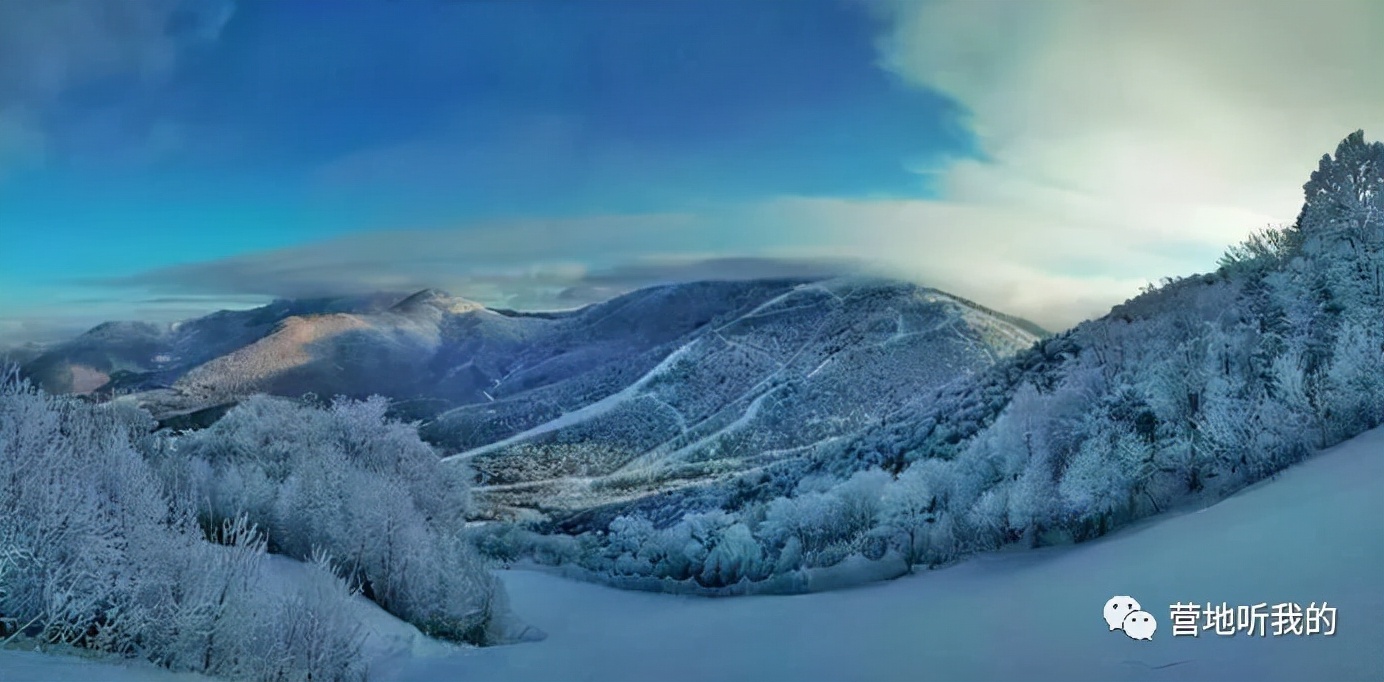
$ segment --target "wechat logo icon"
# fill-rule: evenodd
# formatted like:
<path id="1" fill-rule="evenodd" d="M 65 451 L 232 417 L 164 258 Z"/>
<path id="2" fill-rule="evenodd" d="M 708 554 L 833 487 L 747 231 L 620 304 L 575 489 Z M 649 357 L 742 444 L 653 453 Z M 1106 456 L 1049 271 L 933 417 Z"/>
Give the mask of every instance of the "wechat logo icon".
<path id="1" fill-rule="evenodd" d="M 1110 631 L 1121 630 L 1129 637 L 1136 640 L 1152 640 L 1153 635 L 1157 628 L 1156 619 L 1149 613 L 1143 610 L 1139 604 L 1134 598 L 1124 595 L 1119 595 L 1113 597 L 1106 602 L 1103 613 L 1104 618 Z"/>

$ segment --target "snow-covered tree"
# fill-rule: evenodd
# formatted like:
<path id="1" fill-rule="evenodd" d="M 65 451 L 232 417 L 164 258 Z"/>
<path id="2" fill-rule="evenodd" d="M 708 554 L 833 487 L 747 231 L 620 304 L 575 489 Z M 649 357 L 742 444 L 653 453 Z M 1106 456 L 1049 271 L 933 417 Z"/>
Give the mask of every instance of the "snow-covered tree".
<path id="1" fill-rule="evenodd" d="M 926 562 L 934 564 L 947 562 L 952 558 L 957 550 L 952 510 L 954 477 L 950 463 L 935 459 L 917 462 L 886 487 L 882 502 L 882 521 L 896 539 L 911 572 L 913 565 Z"/>
<path id="2" fill-rule="evenodd" d="M 1093 421 L 1090 436 L 1083 442 L 1079 451 L 1065 471 L 1059 486 L 1061 497 L 1071 518 L 1083 526 L 1077 537 L 1103 535 L 1119 520 L 1130 516 L 1145 482 L 1153 473 L 1152 446 L 1129 425 L 1097 416 Z"/>
<path id="3" fill-rule="evenodd" d="M 884 488 L 892 477 L 880 469 L 868 469 L 856 473 L 828 493 L 828 513 L 825 521 L 834 542 L 854 542 L 862 537 L 876 525 L 881 505 Z"/>
<path id="4" fill-rule="evenodd" d="M 213 524 L 243 514 L 266 530 L 270 549 L 305 561 L 319 548 L 329 552 L 370 599 L 431 635 L 477 642 L 488 642 L 496 635 L 486 630 L 500 614 L 493 610 L 503 603 L 499 585 L 466 539 L 463 529 L 469 494 L 463 470 L 442 463 L 433 450 L 419 440 L 414 427 L 386 419 L 387 404 L 378 398 L 360 402 L 339 399 L 324 410 L 282 399 L 259 396 L 248 399 L 208 429 L 183 436 L 177 447 L 186 469 L 204 472 L 180 477 L 193 482 L 192 498 L 206 501 L 206 519 Z"/>
<path id="5" fill-rule="evenodd" d="M 365 675 L 354 624 L 349 620 L 344 584 L 309 604 L 290 607 L 263 594 L 264 537 L 243 518 L 229 520 L 213 532 L 220 544 L 210 544 L 183 499 L 169 497 L 139 450 L 165 445 L 150 433 L 151 419 L 124 408 L 48 396 L 19 381 L 0 381 L 0 507 L 7 511 L 0 515 L 0 627 L 6 637 L 19 636 L 142 657 L 166 667 L 241 679 L 312 680 L 360 680 Z M 287 627 L 292 621 L 307 616 L 324 625 L 308 630 Z"/>
<path id="6" fill-rule="evenodd" d="M 765 578 L 763 549 L 746 524 L 737 522 L 715 531 L 699 577 L 699 582 L 704 585 L 713 586 L 732 585 L 744 579 L 760 579 Z"/>
<path id="7" fill-rule="evenodd" d="M 1379 425 L 1384 414 L 1384 341 L 1373 329 L 1354 322 L 1347 322 L 1338 334 L 1331 364 L 1325 375 L 1327 408 L 1338 425 L 1339 438 L 1344 438 Z"/>
<path id="8" fill-rule="evenodd" d="M 1064 381 L 1050 394 L 1041 396 L 1032 385 L 1021 386 L 1003 417 L 1003 425 L 996 426 L 1010 431 L 1011 447 L 1017 450 L 1009 456 L 1017 470 L 1010 474 L 1008 521 L 1016 531 L 1024 532 L 1035 545 L 1058 518 L 1057 485 L 1062 463 L 1076 438 L 1071 404 L 1080 389 Z"/>

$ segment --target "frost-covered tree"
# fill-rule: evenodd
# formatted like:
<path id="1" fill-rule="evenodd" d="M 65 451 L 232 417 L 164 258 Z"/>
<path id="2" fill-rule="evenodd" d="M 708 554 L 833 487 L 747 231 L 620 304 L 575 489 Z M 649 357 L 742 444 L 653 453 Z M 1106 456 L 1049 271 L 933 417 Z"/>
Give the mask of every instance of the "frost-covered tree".
<path id="1" fill-rule="evenodd" d="M 716 530 L 710 548 L 705 557 L 699 579 L 700 584 L 711 586 L 732 585 L 744 579 L 762 579 L 767 573 L 764 569 L 764 556 L 762 547 L 745 524 L 738 522 Z"/>
<path id="2" fill-rule="evenodd" d="M 609 526 L 608 541 L 609 554 L 613 559 L 612 571 L 622 575 L 638 575 L 651 574 L 655 565 L 665 556 L 660 543 L 656 543 L 658 532 L 649 520 L 639 516 L 622 515 L 613 520 Z"/>
<path id="3" fill-rule="evenodd" d="M 1378 299 L 1380 280 L 1370 261 L 1377 261 L 1384 216 L 1384 144 L 1364 142 L 1363 131 L 1355 131 L 1339 144 L 1334 156 L 1324 156 L 1304 188 L 1306 201 L 1297 223 L 1303 235 L 1303 249 L 1308 257 L 1319 261 L 1324 271 L 1329 273 L 1332 285 L 1350 302 L 1359 297 Z"/>
<path id="4" fill-rule="evenodd" d="M 1057 520 L 1059 511 L 1057 489 L 1060 472 L 1079 438 L 1076 406 L 1083 403 L 1081 381 L 1092 377 L 1082 375 L 1078 381 L 1063 381 L 1049 394 L 1041 396 L 1031 384 L 1021 387 L 1003 416 L 1003 423 L 995 426 L 1011 431 L 1010 439 L 1017 451 L 1010 455 L 1011 468 L 1008 501 L 1009 511 L 1007 517 L 1012 529 L 1026 535 L 1035 545 Z"/>
<path id="5" fill-rule="evenodd" d="M 758 533 L 769 545 L 801 556 L 804 566 L 832 565 L 850 554 L 859 552 L 868 535 L 877 525 L 885 486 L 891 477 L 885 472 L 876 469 L 857 472 L 844 482 L 825 478 L 816 482 L 806 481 L 795 496 L 775 499 L 767 505 Z"/>
<path id="6" fill-rule="evenodd" d="M 776 498 L 767 506 L 764 520 L 760 528 L 760 535 L 776 546 L 786 547 L 790 542 L 794 543 L 795 552 L 804 557 L 814 556 L 822 550 L 827 543 L 826 520 L 829 516 L 828 501 L 821 493 L 810 493 L 791 497 Z"/>
<path id="7" fill-rule="evenodd" d="M 1384 414 L 1384 340 L 1374 329 L 1358 323 L 1347 322 L 1337 337 L 1331 364 L 1325 375 L 1326 407 L 1338 423 L 1339 438 L 1348 437 L 1363 430 L 1378 427 Z"/>
<path id="8" fill-rule="evenodd" d="M 358 680 L 364 677 L 357 625 L 348 617 L 346 586 L 335 578 L 316 581 L 328 591 L 308 602 L 291 606 L 263 594 L 264 537 L 241 517 L 214 530 L 220 544 L 209 543 L 188 506 L 166 494 L 140 451 L 160 443 L 148 433 L 149 417 L 119 406 L 100 406 L 76 400 L 49 396 L 11 378 L 0 382 L 0 509 L 0 628 L 6 637 L 20 636 L 140 657 L 177 670 L 193 670 L 236 679 L 316 680 Z M 304 618 L 317 624 L 309 629 L 290 627 Z M 306 598 L 289 587 L 288 599 Z"/>
<path id="9" fill-rule="evenodd" d="M 204 519 L 212 524 L 243 514 L 266 530 L 270 549 L 305 561 L 320 549 L 329 552 L 370 599 L 433 636 L 483 643 L 500 636 L 492 630 L 504 609 L 501 588 L 470 545 L 463 528 L 470 494 L 463 470 L 442 463 L 432 448 L 418 439 L 415 427 L 386 419 L 387 402 L 377 398 L 359 402 L 340 399 L 323 409 L 282 399 L 259 396 L 248 399 L 208 429 L 183 436 L 177 444 L 178 463 L 164 463 L 161 470 L 190 483 L 192 497 L 203 502 Z"/>
<path id="10" fill-rule="evenodd" d="M 1097 417 L 1093 421 L 1090 434 L 1064 473 L 1059 488 L 1068 515 L 1082 526 L 1078 538 L 1103 535 L 1120 520 L 1130 517 L 1146 482 L 1153 472 L 1153 447 L 1128 424 Z"/>
<path id="11" fill-rule="evenodd" d="M 850 543 L 859 540 L 875 526 L 880 510 L 884 488 L 891 478 L 886 472 L 876 469 L 868 469 L 856 473 L 827 493 L 828 512 L 824 522 L 828 524 L 827 530 L 834 541 Z"/>
<path id="12" fill-rule="evenodd" d="M 1223 271 L 1237 276 L 1251 276 L 1261 274 L 1284 265 L 1294 252 L 1299 234 L 1294 228 L 1266 227 L 1249 235 L 1242 243 L 1229 247 L 1217 263 Z"/>
<path id="13" fill-rule="evenodd" d="M 895 538 L 909 568 L 921 563 L 939 564 L 950 560 L 956 552 L 955 527 L 951 511 L 955 478 L 948 463 L 938 460 L 927 460 L 913 465 L 887 486 L 882 499 L 882 522 Z"/>

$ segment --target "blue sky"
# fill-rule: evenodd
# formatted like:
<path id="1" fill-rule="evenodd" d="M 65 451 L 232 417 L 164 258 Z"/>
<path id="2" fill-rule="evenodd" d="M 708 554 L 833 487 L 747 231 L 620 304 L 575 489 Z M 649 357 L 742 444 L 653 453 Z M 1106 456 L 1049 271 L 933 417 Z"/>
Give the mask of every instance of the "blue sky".
<path id="1" fill-rule="evenodd" d="M 1373 90 L 1330 104 L 1330 116 L 1265 118 L 1252 95 L 1275 85 L 1300 86 L 1284 58 L 1351 64 L 1380 18 L 1368 2 L 1342 1 L 1320 19 L 1320 51 L 1277 57 L 1250 41 L 1216 35 L 1221 25 L 1261 21 L 1255 40 L 1271 46 L 1276 30 L 1312 47 L 1314 20 L 1237 0 L 1240 10 L 1202 18 L 1194 2 L 1177 11 L 1109 9 L 1100 3 L 987 0 L 649 0 L 128 0 L 4 0 L 0 16 L 0 337 L 49 339 L 109 318 L 170 319 L 287 296 L 437 286 L 499 306 L 542 307 L 577 304 L 635 286 L 701 274 L 771 274 L 797 263 L 847 268 L 873 267 L 950 289 L 1051 326 L 1063 326 L 1119 301 L 1145 280 L 1208 267 L 1225 244 L 1273 219 L 1290 218 L 1311 163 L 1378 103 Z M 1246 132 L 1294 135 L 1289 149 L 1268 159 Z M 1167 194 L 1147 211 L 1136 211 L 1151 185 Z M 1246 80 L 1238 91 L 1209 77 Z"/>
<path id="2" fill-rule="evenodd" d="M 169 46 L 171 65 L 156 74 L 135 62 L 122 72 L 82 74 L 81 52 L 39 54 L 16 79 L 41 79 L 54 61 L 77 74 L 55 90 L 8 103 L 44 141 L 41 163 L 7 159 L 0 224 L 11 245 L 0 254 L 0 284 L 7 308 L 110 298 L 138 302 L 139 292 L 73 284 L 379 229 L 449 227 L 501 220 L 700 210 L 778 196 L 927 196 L 931 188 L 910 166 L 974 150 L 954 103 L 878 67 L 875 45 L 882 21 L 857 2 L 562 1 L 351 0 L 347 2 L 188 3 L 167 15 L 163 36 L 126 30 L 110 17 L 103 38 L 121 51 L 186 32 Z M 26 0 L 12 0 L 5 11 L 22 14 Z M 734 237 L 707 250 L 735 251 Z"/>

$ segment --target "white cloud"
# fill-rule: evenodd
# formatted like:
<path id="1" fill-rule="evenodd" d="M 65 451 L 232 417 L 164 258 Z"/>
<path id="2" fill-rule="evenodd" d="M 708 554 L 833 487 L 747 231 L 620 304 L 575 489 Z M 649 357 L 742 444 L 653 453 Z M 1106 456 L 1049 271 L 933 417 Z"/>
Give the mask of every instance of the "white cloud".
<path id="1" fill-rule="evenodd" d="M 741 250 L 707 251 L 707 245 L 745 243 L 737 234 L 750 216 L 732 213 L 702 216 L 679 214 L 618 215 L 546 220 L 516 220 L 448 228 L 364 232 L 283 249 L 254 252 L 216 260 L 168 267 L 132 275 L 87 282 L 97 286 L 129 287 L 162 294 L 250 295 L 300 297 L 381 291 L 406 292 L 433 286 L 498 307 L 562 307 L 591 302 L 598 291 L 604 296 L 659 282 L 711 278 L 746 278 L 760 276 L 802 276 L 809 273 L 837 272 L 850 266 L 837 260 L 817 259 L 786 262 L 772 259 L 724 258 L 741 254 Z"/>
<path id="2" fill-rule="evenodd" d="M 1355 128 L 1384 137 L 1384 75 L 1377 36 L 1384 35 L 1384 4 L 1371 0 L 1058 0 L 896 0 L 880 48 L 880 63 L 913 84 L 941 90 L 963 105 L 989 159 L 918 169 L 938 176 L 942 201 L 785 198 L 749 207 L 688 215 L 598 217 L 437 230 L 389 231 L 135 275 L 118 283 L 173 292 L 293 295 L 327 291 L 438 286 L 501 305 L 552 301 L 577 288 L 609 293 L 638 283 L 638 277 L 603 281 L 599 273 L 662 256 L 717 258 L 734 256 L 862 259 L 1057 329 L 1099 313 L 1161 277 L 1209 270 L 1222 250 L 1255 228 L 1293 220 L 1301 203 L 1301 188 L 1319 157 Z M 405 147 L 396 157 L 355 159 L 338 170 L 347 179 L 413 166 L 423 150 Z M 159 58 L 125 63 L 147 64 L 156 76 Z M 541 143 L 562 139 L 557 127 Z"/>
<path id="3" fill-rule="evenodd" d="M 1131 247 L 1090 248 L 1090 243 L 1101 238 L 1084 225 L 1074 224 L 1060 216 L 1025 215 L 1023 207 L 909 200 L 888 201 L 792 198 L 760 206 L 746 222 L 793 233 L 802 246 L 765 251 L 783 257 L 838 257 L 872 263 L 883 274 L 912 279 L 1027 318 L 1051 329 L 1061 329 L 1076 321 L 1100 313 L 1150 280 L 1139 272 L 1162 273 L 1175 272 L 1184 255 L 1164 245 L 1161 251 Z M 1031 232 L 1016 235 L 1016 227 Z M 1124 261 L 1126 268 L 1111 264 Z"/>
<path id="4" fill-rule="evenodd" d="M 233 0 L 120 0 L 116 2 L 90 2 L 86 0 L 0 0 L 0 174 L 40 163 L 53 143 L 53 131 L 45 124 L 47 115 L 60 106 L 62 96 L 84 85 L 118 78 L 123 84 L 144 87 L 161 85 L 170 77 L 182 53 L 191 46 L 216 40 L 234 10 Z M 166 131 L 159 130 L 150 146 L 168 145 Z"/>
<path id="5" fill-rule="evenodd" d="M 83 0 L 7 0 L 0 4 L 0 91 L 7 99 L 48 100 L 80 84 L 107 77 L 124 77 L 140 82 L 157 82 L 168 76 L 181 50 L 193 43 L 214 40 L 232 15 L 232 0 L 131 0 L 98 4 Z"/>
<path id="6" fill-rule="evenodd" d="M 1384 135 L 1384 72 L 1378 58 L 1378 36 L 1384 35 L 1384 4 L 1366 0 L 1308 3 L 1285 0 L 1152 1 L 900 0 L 893 5 L 892 28 L 880 42 L 881 64 L 917 85 L 940 89 L 966 107 L 989 161 L 957 163 L 941 172 L 942 202 L 786 201 L 765 209 L 816 224 L 816 243 L 883 262 L 1054 328 L 1065 326 L 1129 297 L 1146 280 L 1210 269 L 1220 250 L 1266 224 L 1291 222 L 1301 204 L 1301 188 L 1319 157 L 1355 128 Z"/>

